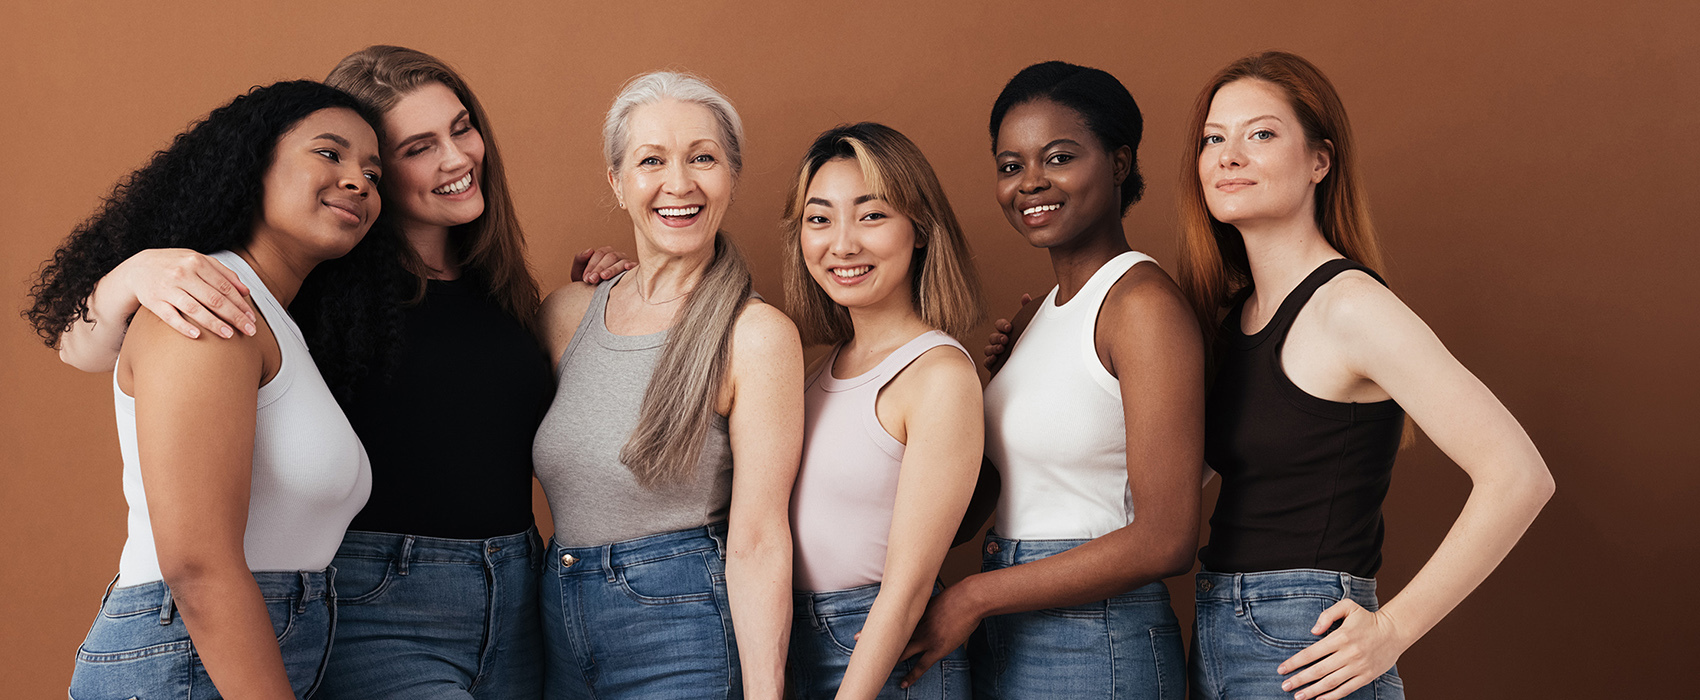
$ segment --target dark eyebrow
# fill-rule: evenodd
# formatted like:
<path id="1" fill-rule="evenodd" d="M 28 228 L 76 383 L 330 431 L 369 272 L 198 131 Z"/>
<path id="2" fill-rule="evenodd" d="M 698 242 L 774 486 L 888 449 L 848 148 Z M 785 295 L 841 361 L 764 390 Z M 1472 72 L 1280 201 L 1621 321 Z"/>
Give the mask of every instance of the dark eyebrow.
<path id="1" fill-rule="evenodd" d="M 435 132 L 428 131 L 412 135 L 397 142 L 395 149 L 400 150 L 405 146 L 419 140 L 435 136 Z M 453 125 L 468 117 L 469 113 L 467 109 L 463 109 L 450 121 L 451 129 Z"/>
<path id="2" fill-rule="evenodd" d="M 1076 147 L 1080 147 L 1079 143 L 1071 139 L 1065 138 L 1060 138 L 1052 141 L 1044 145 L 1040 150 L 1041 152 L 1049 150 L 1054 147 L 1060 145 L 1072 145 Z M 1020 155 L 1013 151 L 1006 150 L 1001 152 L 996 155 L 997 158 L 1010 157 L 1017 157 Z"/>
<path id="3" fill-rule="evenodd" d="M 314 140 L 329 140 L 339 145 L 344 148 L 351 148 L 350 142 L 346 139 L 336 134 L 327 132 L 314 137 Z"/>
<path id="4" fill-rule="evenodd" d="M 876 194 L 866 194 L 856 198 L 853 202 L 853 205 L 859 205 L 873 200 L 880 199 Z"/>
<path id="5" fill-rule="evenodd" d="M 829 208 L 832 206 L 831 202 L 819 197 L 811 197 L 806 201 L 806 205 L 815 205 L 824 206 Z"/>

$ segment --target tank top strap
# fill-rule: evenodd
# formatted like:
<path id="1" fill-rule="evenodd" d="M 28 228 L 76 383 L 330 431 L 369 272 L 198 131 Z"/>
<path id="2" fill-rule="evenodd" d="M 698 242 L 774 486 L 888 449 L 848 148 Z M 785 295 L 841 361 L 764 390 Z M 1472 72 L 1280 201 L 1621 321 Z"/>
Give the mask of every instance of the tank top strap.
<path id="1" fill-rule="evenodd" d="M 1113 286 L 1135 265 L 1148 261 L 1155 263 L 1154 258 L 1137 251 L 1128 251 L 1118 255 L 1105 263 L 1097 270 L 1067 304 L 1069 308 L 1090 309 L 1089 317 L 1096 319 L 1099 309 Z"/>
<path id="2" fill-rule="evenodd" d="M 579 334 L 588 332 L 598 335 L 607 333 L 605 324 L 606 306 L 613 286 L 627 273 L 623 271 L 612 278 L 599 283 L 575 333 L 575 340 Z"/>
<path id="3" fill-rule="evenodd" d="M 1342 258 L 1337 258 L 1325 262 L 1312 271 L 1304 280 L 1287 295 L 1265 328 L 1255 335 L 1266 338 L 1271 337 L 1284 338 L 1299 313 L 1320 287 L 1342 273 L 1351 270 L 1362 271 L 1386 286 L 1385 280 L 1374 271 L 1353 260 Z M 1243 309 L 1243 302 L 1233 315 L 1237 323 L 1239 309 Z M 1278 342 L 1272 347 L 1281 347 Z"/>
<path id="4" fill-rule="evenodd" d="M 932 330 L 919 335 L 893 352 L 876 368 L 874 382 L 876 389 L 881 388 L 922 355 L 936 347 L 949 345 L 968 355 L 967 350 L 949 334 L 939 330 Z"/>

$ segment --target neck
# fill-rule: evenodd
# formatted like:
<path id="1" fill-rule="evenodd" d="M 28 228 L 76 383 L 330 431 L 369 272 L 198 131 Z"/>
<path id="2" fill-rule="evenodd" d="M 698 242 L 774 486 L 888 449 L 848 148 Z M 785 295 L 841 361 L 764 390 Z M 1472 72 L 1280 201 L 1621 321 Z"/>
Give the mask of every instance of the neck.
<path id="1" fill-rule="evenodd" d="M 639 264 L 633 276 L 637 291 L 642 299 L 654 305 L 678 298 L 694 290 L 713 260 L 713 249 L 712 244 L 700 250 L 678 255 L 643 250 L 644 246 L 640 236 L 639 243 Z"/>
<path id="2" fill-rule="evenodd" d="M 931 329 L 922 318 L 909 299 L 908 284 L 897 290 L 885 298 L 871 305 L 848 309 L 852 324 L 852 338 L 845 342 L 841 354 L 853 357 L 863 357 L 883 352 L 887 354 L 916 336 Z"/>
<path id="3" fill-rule="evenodd" d="M 1060 305 L 1070 300 L 1104 264 L 1122 253 L 1133 250 L 1128 243 L 1120 219 L 1116 218 L 1112 226 L 1107 226 L 1101 231 L 1086 231 L 1075 241 L 1048 249 L 1052 266 L 1058 285 L 1056 303 Z"/>
<path id="4" fill-rule="evenodd" d="M 232 250 L 250 265 L 265 286 L 281 305 L 287 308 L 299 291 L 304 279 L 321 260 L 290 250 L 288 246 L 281 245 L 273 237 L 256 233 L 248 245 Z"/>
<path id="5" fill-rule="evenodd" d="M 1312 217 L 1307 215 L 1277 222 L 1260 222 L 1237 225 L 1245 245 L 1253 286 L 1248 306 L 1255 308 L 1282 300 L 1311 272 L 1327 260 L 1342 257 L 1326 240 Z"/>
<path id="6" fill-rule="evenodd" d="M 404 222 L 401 227 L 403 236 L 412 250 L 427 267 L 427 279 L 456 280 L 461 272 L 458 261 L 452 259 L 449 244 L 450 228 L 445 226 Z"/>

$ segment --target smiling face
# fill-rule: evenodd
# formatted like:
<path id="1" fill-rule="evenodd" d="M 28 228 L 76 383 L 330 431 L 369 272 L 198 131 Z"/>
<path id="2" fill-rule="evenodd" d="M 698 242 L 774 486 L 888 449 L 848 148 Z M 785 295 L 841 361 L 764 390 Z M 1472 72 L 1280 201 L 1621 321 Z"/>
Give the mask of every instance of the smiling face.
<path id="1" fill-rule="evenodd" d="M 609 181 L 620 204 L 631 217 L 641 253 L 646 248 L 669 255 L 688 255 L 710 247 L 731 200 L 735 177 L 726 155 L 724 137 L 711 109 L 698 103 L 664 99 L 632 109 L 627 122 L 627 142 L 620 172 L 609 171 Z"/>
<path id="2" fill-rule="evenodd" d="M 439 82 L 428 82 L 403 97 L 382 117 L 387 138 L 383 154 L 387 174 L 384 189 L 394 214 L 399 215 L 403 226 L 455 226 L 471 222 L 483 214 L 485 203 L 480 181 L 483 176 L 484 143 L 481 134 L 472 124 L 468 110 L 451 89 Z"/>
<path id="3" fill-rule="evenodd" d="M 1035 247 L 1047 248 L 1076 242 L 1083 232 L 1121 220 L 1119 185 L 1131 168 L 1132 152 L 1124 147 L 1113 153 L 1106 151 L 1078 113 L 1046 98 L 1016 105 L 1008 111 L 1000 127 L 995 145 L 997 173 L 997 198 L 1010 224 Z"/>
<path id="4" fill-rule="evenodd" d="M 911 304 L 911 266 L 918 243 L 911 220 L 869 190 L 858 161 L 839 157 L 823 164 L 811 180 L 807 190 L 799 241 L 802 258 L 813 279 L 836 303 L 851 310 L 891 303 Z"/>
<path id="5" fill-rule="evenodd" d="M 312 260 L 334 259 L 348 252 L 360 241 L 380 212 L 380 199 L 376 190 L 381 171 L 377 138 L 370 125 L 349 108 L 328 108 L 311 113 L 278 139 L 269 167 L 262 178 L 263 193 L 260 220 L 255 236 L 276 236 L 278 246 L 296 249 Z"/>
<path id="6" fill-rule="evenodd" d="M 1204 197 L 1212 216 L 1224 223 L 1237 226 L 1315 219 L 1314 189 L 1329 172 L 1330 158 L 1326 148 L 1315 148 L 1309 141 L 1287 98 L 1280 89 L 1262 80 L 1242 79 L 1223 86 L 1213 97 L 1202 135 L 1202 144 L 1197 166 Z"/>

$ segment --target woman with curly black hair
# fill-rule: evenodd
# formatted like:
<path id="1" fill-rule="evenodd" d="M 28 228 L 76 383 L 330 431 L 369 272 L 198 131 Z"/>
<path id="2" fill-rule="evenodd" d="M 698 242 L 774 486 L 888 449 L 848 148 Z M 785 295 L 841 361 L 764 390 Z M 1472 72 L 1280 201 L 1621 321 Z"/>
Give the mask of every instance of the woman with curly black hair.
<path id="1" fill-rule="evenodd" d="M 379 152 L 374 118 L 351 96 L 316 82 L 295 80 L 255 89 L 207 115 L 113 190 L 98 213 L 74 231 L 43 269 L 28 317 L 49 344 L 73 324 L 87 320 L 88 299 L 98 279 L 119 261 L 148 248 L 183 247 L 206 253 L 233 273 L 247 291 L 255 329 L 226 342 L 183 336 L 152 312 L 137 315 L 122 343 L 113 379 L 129 515 L 127 537 L 116 577 L 78 654 L 70 692 L 76 698 L 177 697 L 300 698 L 312 693 L 325 666 L 335 614 L 331 562 L 349 522 L 366 501 L 372 479 L 365 452 L 321 375 L 287 309 L 316 265 L 362 247 L 362 259 L 396 253 L 382 233 L 361 242 L 379 214 Z M 356 265 L 320 281 L 326 299 L 378 299 L 365 291 Z M 345 349 L 372 345 L 350 330 L 339 345 Z M 345 372 L 343 359 L 320 360 Z"/>

